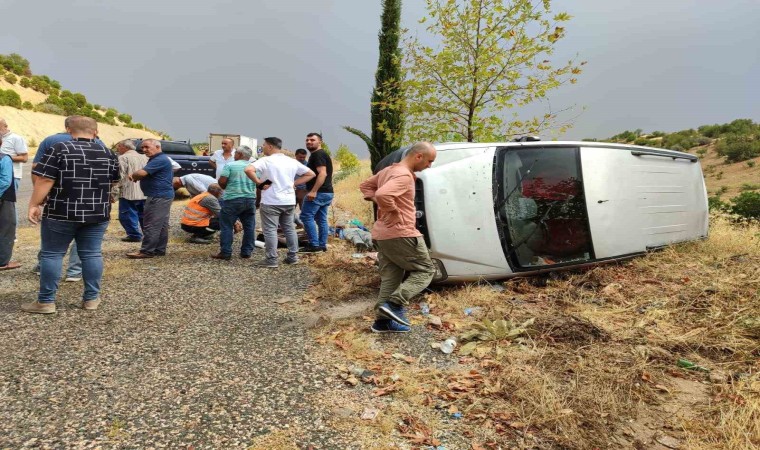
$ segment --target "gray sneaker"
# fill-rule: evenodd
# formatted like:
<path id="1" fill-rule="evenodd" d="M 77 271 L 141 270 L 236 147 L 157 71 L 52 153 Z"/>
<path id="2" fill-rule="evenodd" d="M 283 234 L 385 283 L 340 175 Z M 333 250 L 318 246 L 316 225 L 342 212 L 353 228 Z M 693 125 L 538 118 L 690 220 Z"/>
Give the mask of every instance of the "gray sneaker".
<path id="1" fill-rule="evenodd" d="M 290 259 L 286 258 L 283 262 L 288 265 L 297 265 L 299 264 L 299 260 L 297 259 Z"/>
<path id="2" fill-rule="evenodd" d="M 256 267 L 269 268 L 278 268 L 278 263 L 274 262 L 269 262 L 265 260 L 254 264 Z"/>

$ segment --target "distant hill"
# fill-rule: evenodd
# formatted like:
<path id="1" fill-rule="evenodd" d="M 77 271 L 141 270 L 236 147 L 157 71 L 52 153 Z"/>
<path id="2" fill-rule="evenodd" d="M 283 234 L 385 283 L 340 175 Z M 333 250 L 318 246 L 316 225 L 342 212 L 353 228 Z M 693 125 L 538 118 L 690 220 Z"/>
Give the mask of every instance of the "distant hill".
<path id="1" fill-rule="evenodd" d="M 684 151 L 699 156 L 704 173 L 709 196 L 727 201 L 743 192 L 760 192 L 760 124 L 754 122 L 750 119 L 738 119 L 726 124 L 703 125 L 695 129 L 690 129 L 669 133 L 657 131 L 646 133 L 641 130 L 625 131 L 609 138 L 598 140 L 665 148 L 673 150 Z M 593 142 L 598 139 L 585 139 Z"/>
<path id="2" fill-rule="evenodd" d="M 9 55 L 0 55 L 0 117 L 6 119 L 11 130 L 25 138 L 32 152 L 36 151 L 36 146 L 48 135 L 63 131 L 63 123 L 65 116 L 77 114 L 91 117 L 99 122 L 99 136 L 108 146 L 127 137 L 152 138 L 168 137 L 164 133 L 153 130 L 137 122 L 133 122 L 131 115 L 120 112 L 113 108 L 109 108 L 89 102 L 84 94 L 63 90 L 59 82 L 47 76 L 33 74 L 29 62 L 17 53 Z"/>

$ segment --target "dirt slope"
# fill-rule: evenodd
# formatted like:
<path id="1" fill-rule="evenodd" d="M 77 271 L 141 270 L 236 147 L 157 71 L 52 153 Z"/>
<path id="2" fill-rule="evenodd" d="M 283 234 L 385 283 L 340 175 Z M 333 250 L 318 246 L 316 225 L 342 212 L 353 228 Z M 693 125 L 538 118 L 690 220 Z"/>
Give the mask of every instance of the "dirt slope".
<path id="1" fill-rule="evenodd" d="M 0 117 L 4 118 L 12 131 L 24 137 L 28 144 L 31 142 L 36 145 L 30 145 L 30 153 L 36 152 L 36 147 L 45 137 L 58 132 L 64 131 L 64 116 L 50 114 L 25 110 L 21 110 L 6 106 L 0 106 Z M 156 135 L 147 131 L 130 128 L 114 126 L 100 123 L 98 125 L 100 138 L 109 146 L 120 140 L 131 137 L 148 138 L 161 138 Z M 18 91 L 23 88 L 12 86 Z"/>

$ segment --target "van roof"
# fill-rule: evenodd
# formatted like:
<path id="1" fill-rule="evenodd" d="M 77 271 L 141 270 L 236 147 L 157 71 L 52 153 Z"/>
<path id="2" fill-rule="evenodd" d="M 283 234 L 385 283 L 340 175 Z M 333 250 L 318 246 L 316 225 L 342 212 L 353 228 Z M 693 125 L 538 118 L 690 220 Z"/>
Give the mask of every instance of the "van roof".
<path id="1" fill-rule="evenodd" d="M 555 147 L 559 146 L 613 148 L 627 150 L 638 150 L 653 151 L 665 153 L 671 153 L 675 156 L 687 157 L 695 157 L 688 153 L 672 150 L 659 148 L 616 143 L 612 143 L 588 141 L 528 141 L 526 142 L 498 142 L 484 143 L 462 142 L 454 142 L 434 143 L 436 150 L 443 151 L 457 149 L 492 147 L 514 147 L 519 148 L 528 147 Z"/>

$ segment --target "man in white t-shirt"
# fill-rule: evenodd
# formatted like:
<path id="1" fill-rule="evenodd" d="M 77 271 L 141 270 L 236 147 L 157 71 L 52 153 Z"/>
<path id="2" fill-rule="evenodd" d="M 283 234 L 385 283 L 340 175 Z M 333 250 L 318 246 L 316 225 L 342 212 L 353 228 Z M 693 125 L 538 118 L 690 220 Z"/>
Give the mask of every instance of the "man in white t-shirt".
<path id="1" fill-rule="evenodd" d="M 9 156 L 12 162 L 13 170 L 13 175 L 14 191 L 18 193 L 20 183 L 22 176 L 22 171 L 23 163 L 28 161 L 28 151 L 26 143 L 23 137 L 11 132 L 5 119 L 0 118 L 0 152 Z M 16 221 L 18 224 L 18 207 L 16 210 Z"/>
<path id="2" fill-rule="evenodd" d="M 11 132 L 4 118 L 0 118 L 0 136 L 2 143 L 0 146 L 0 152 L 10 156 L 13 163 L 13 174 L 16 192 L 18 192 L 20 181 L 22 177 L 22 171 L 23 163 L 28 161 L 28 151 L 26 143 L 23 137 Z"/>
<path id="3" fill-rule="evenodd" d="M 210 158 L 209 163 L 216 171 L 215 178 L 218 180 L 225 165 L 234 161 L 234 156 L 235 152 L 233 139 L 225 138 L 222 141 L 222 149 L 215 151 Z"/>
<path id="4" fill-rule="evenodd" d="M 298 244 L 294 221 L 294 213 L 296 204 L 295 185 L 303 184 L 312 179 L 316 176 L 314 172 L 306 166 L 281 152 L 282 143 L 281 139 L 274 137 L 264 138 L 263 151 L 265 156 L 252 163 L 245 171 L 249 178 L 254 181 L 262 191 L 260 213 L 265 241 L 266 259 L 256 265 L 260 267 L 278 268 L 277 243 L 277 229 L 279 224 L 285 236 L 288 249 L 287 257 L 284 262 L 288 264 L 298 264 Z M 261 175 L 261 179 L 257 175 L 257 171 Z"/>

